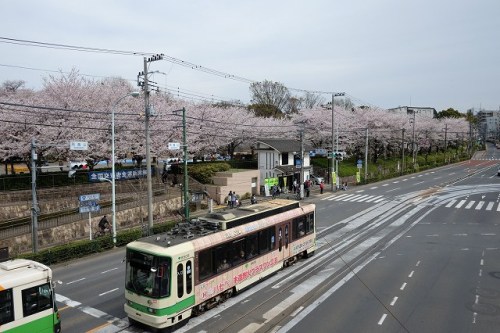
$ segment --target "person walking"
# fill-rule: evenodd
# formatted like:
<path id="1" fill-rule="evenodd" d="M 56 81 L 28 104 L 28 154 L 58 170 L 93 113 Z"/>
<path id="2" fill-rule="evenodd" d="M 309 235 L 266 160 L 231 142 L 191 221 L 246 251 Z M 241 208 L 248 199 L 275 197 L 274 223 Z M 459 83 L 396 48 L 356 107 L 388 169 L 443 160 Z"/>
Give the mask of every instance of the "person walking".
<path id="1" fill-rule="evenodd" d="M 231 199 L 231 207 L 234 208 L 236 207 L 236 203 L 237 199 L 236 194 L 233 190 L 232 192 Z"/>
<path id="2" fill-rule="evenodd" d="M 325 182 L 321 181 L 320 186 L 320 194 L 323 194 L 324 187 L 324 183 Z"/>

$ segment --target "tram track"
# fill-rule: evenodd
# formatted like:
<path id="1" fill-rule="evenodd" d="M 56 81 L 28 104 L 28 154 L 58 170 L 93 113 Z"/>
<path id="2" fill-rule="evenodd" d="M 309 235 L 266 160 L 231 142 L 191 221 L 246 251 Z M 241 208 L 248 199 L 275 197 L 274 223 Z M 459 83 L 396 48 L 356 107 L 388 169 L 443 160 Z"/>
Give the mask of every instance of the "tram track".
<path id="1" fill-rule="evenodd" d="M 280 282 L 271 287 L 276 291 L 269 296 L 230 321 L 225 321 L 223 326 L 205 331 L 211 333 L 234 332 L 274 332 L 284 324 L 289 321 L 293 314 L 301 311 L 328 290 L 344 279 L 358 267 L 379 252 L 398 234 L 404 231 L 411 223 L 410 217 L 415 215 L 418 211 L 417 206 L 408 203 L 416 198 L 412 197 L 402 202 L 390 203 L 368 210 L 372 212 L 379 210 L 383 213 L 368 219 L 361 224 L 339 236 L 343 228 L 332 228 L 333 232 L 326 231 L 318 238 L 318 242 L 330 236 L 336 237 L 332 239 L 327 239 L 317 255 L 306 261 Z M 314 280 L 323 275 L 322 282 L 301 296 L 293 291 L 301 288 L 305 281 Z M 323 274 L 330 266 L 338 266 L 333 273 Z M 344 228 L 357 218 L 343 222 Z M 263 314 L 259 321 L 255 313 Z M 378 239 L 375 243 L 370 243 L 370 239 Z M 365 249 L 362 244 L 369 242 Z M 348 255 L 354 253 L 353 258 Z M 393 207 L 382 207 L 386 205 Z"/>

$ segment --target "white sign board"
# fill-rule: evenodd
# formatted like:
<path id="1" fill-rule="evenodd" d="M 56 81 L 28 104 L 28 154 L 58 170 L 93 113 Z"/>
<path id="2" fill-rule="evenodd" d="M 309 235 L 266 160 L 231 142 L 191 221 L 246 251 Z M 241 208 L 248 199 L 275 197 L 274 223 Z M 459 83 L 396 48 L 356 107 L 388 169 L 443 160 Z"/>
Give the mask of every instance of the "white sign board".
<path id="1" fill-rule="evenodd" d="M 95 193 L 93 194 L 80 195 L 79 197 L 79 201 L 82 202 L 89 201 L 93 201 L 100 200 L 100 193 Z"/>
<path id="2" fill-rule="evenodd" d="M 88 142 L 84 141 L 70 141 L 70 150 L 88 150 Z"/>
<path id="3" fill-rule="evenodd" d="M 180 143 L 176 142 L 169 142 L 168 145 L 168 149 L 171 150 L 179 150 L 180 148 Z"/>

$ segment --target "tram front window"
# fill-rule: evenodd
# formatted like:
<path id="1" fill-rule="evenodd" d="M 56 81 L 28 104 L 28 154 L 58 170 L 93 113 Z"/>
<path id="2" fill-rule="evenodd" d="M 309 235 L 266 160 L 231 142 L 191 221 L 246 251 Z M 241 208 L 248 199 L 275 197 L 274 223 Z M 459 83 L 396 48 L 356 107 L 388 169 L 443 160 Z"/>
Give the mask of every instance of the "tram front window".
<path id="1" fill-rule="evenodd" d="M 126 288 L 138 294 L 155 298 L 166 297 L 170 296 L 170 268 L 171 270 L 170 258 L 161 257 L 129 250 L 127 251 L 126 272 Z"/>

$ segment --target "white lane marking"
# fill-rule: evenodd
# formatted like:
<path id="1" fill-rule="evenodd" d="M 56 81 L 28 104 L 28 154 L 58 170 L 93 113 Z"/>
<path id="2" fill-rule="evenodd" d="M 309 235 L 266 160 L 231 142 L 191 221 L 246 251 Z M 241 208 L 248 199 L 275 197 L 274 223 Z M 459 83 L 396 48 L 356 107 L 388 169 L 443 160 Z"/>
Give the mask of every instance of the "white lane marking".
<path id="1" fill-rule="evenodd" d="M 375 200 L 374 203 L 378 203 L 384 200 L 383 196 L 382 198 Z"/>
<path id="2" fill-rule="evenodd" d="M 342 195 L 335 196 L 327 200 L 338 200 L 348 195 L 346 194 L 340 194 Z"/>
<path id="3" fill-rule="evenodd" d="M 470 209 L 475 203 L 475 201 L 470 201 L 472 202 L 469 202 L 465 208 L 466 209 Z"/>
<path id="4" fill-rule="evenodd" d="M 367 202 L 371 202 L 379 198 L 383 198 L 383 196 L 379 195 L 380 196 L 375 196 L 371 198 L 368 200 L 365 201 Z"/>
<path id="5" fill-rule="evenodd" d="M 305 307 L 301 306 L 299 308 L 294 311 L 291 315 L 291 317 L 294 317 Z"/>
<path id="6" fill-rule="evenodd" d="M 500 204 L 499 202 L 497 209 L 497 211 L 500 211 Z"/>
<path id="7" fill-rule="evenodd" d="M 384 184 L 381 186 L 388 186 L 390 184 Z"/>
<path id="8" fill-rule="evenodd" d="M 394 306 L 396 302 L 398 299 L 397 295 L 396 297 L 394 297 L 390 304 L 392 306 Z"/>
<path id="9" fill-rule="evenodd" d="M 485 203 L 484 201 L 480 201 L 476 207 L 475 208 L 476 210 L 480 210 L 484 204 Z"/>
<path id="10" fill-rule="evenodd" d="M 494 202 L 489 202 L 486 208 L 487 211 L 491 211 L 494 205 Z"/>
<path id="11" fill-rule="evenodd" d="M 444 207 L 449 208 L 455 204 L 456 202 L 456 200 L 452 200 Z"/>
<path id="12" fill-rule="evenodd" d="M 481 236 L 496 236 L 496 234 L 494 233 L 482 233 Z"/>
<path id="13" fill-rule="evenodd" d="M 410 278 L 413 276 L 414 272 L 415 271 L 411 271 L 411 273 L 407 276 Z"/>
<path id="14" fill-rule="evenodd" d="M 358 202 L 362 202 L 366 200 L 367 200 L 373 196 L 368 195 L 364 198 L 360 198 L 360 199 L 356 201 Z"/>
<path id="15" fill-rule="evenodd" d="M 379 188 L 376 186 L 372 187 L 369 189 L 372 190 Z"/>
<path id="16" fill-rule="evenodd" d="M 381 318 L 378 322 L 378 325 L 382 325 L 384 321 L 387 316 L 387 314 L 383 314 Z"/>
<path id="17" fill-rule="evenodd" d="M 365 191 L 366 190 L 357 190 L 356 193 L 361 193 Z"/>
<path id="18" fill-rule="evenodd" d="M 418 261 L 417 262 L 415 266 L 419 267 L 418 266 L 420 265 L 421 261 L 420 260 Z"/>
<path id="19" fill-rule="evenodd" d="M 484 259 L 481 259 L 480 264 L 482 267 L 484 264 Z"/>
<path id="20" fill-rule="evenodd" d="M 478 274 L 480 278 L 481 276 L 482 278 L 482 269 L 480 269 Z"/>
<path id="21" fill-rule="evenodd" d="M 355 201 L 360 198 L 365 196 L 363 195 L 355 195 L 347 199 L 343 200 L 344 201 Z"/>
<path id="22" fill-rule="evenodd" d="M 457 205 L 457 206 L 454 207 L 456 208 L 460 208 L 465 204 L 466 200 L 461 200 Z"/>
<path id="23" fill-rule="evenodd" d="M 404 290 L 407 284 L 406 282 L 404 283 L 403 283 L 400 289 L 400 290 Z"/>
<path id="24" fill-rule="evenodd" d="M 118 269 L 118 267 L 115 268 L 114 268 L 101 272 L 101 274 L 103 274 L 107 273 L 111 271 L 113 271 Z"/>
<path id="25" fill-rule="evenodd" d="M 99 294 L 99 296 L 102 296 L 113 292 L 119 290 L 119 288 L 115 288 L 115 289 L 110 290 L 103 293 Z"/>
<path id="26" fill-rule="evenodd" d="M 75 308 L 81 305 L 81 303 L 76 301 L 74 301 L 66 297 L 56 293 L 56 301 L 57 301 L 71 307 L 75 307 Z"/>
<path id="27" fill-rule="evenodd" d="M 87 278 L 83 277 L 85 278 L 82 278 L 72 281 L 66 283 L 66 285 L 72 284 L 78 282 L 85 280 Z"/>

